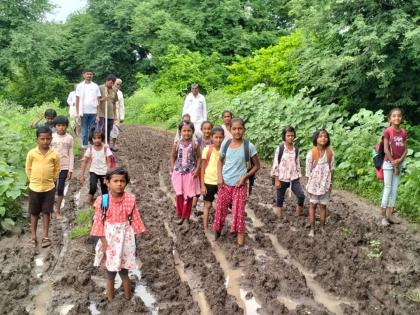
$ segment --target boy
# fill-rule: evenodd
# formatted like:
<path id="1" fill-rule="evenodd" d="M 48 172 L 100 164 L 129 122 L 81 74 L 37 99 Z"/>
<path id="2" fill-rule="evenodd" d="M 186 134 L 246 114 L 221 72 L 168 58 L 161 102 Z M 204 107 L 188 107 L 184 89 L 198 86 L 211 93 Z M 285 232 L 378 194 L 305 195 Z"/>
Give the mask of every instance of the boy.
<path id="1" fill-rule="evenodd" d="M 59 154 L 60 158 L 60 172 L 58 181 L 56 186 L 57 190 L 56 211 L 56 217 L 59 221 L 61 218 L 61 206 L 63 198 L 65 185 L 66 180 L 70 180 L 72 176 L 74 163 L 73 142 L 73 138 L 70 134 L 66 133 L 66 129 L 68 128 L 69 124 L 69 120 L 64 116 L 58 116 L 55 120 L 56 133 L 53 134 L 52 141 L 52 148 Z"/>
<path id="2" fill-rule="evenodd" d="M 43 212 L 43 238 L 41 243 L 42 247 L 47 247 L 51 245 L 51 241 L 48 236 L 50 217 L 54 207 L 55 187 L 55 182 L 58 178 L 60 170 L 60 159 L 57 152 L 50 148 L 52 137 L 52 130 L 47 126 L 41 126 L 36 129 L 37 147 L 28 152 L 26 162 L 26 173 L 29 180 L 29 205 L 28 210 L 31 216 L 31 223 L 32 245 L 37 247 L 37 242 L 36 233 L 39 214 Z"/>
<path id="3" fill-rule="evenodd" d="M 53 133 L 55 133 L 54 120 L 57 116 L 57 114 L 55 110 L 53 109 L 47 109 L 44 113 L 39 120 L 35 121 L 32 122 L 31 127 L 32 128 L 37 128 L 43 125 L 47 126 L 51 129 Z M 45 123 L 44 124 L 40 124 L 40 123 L 42 119 L 45 119 Z"/>
<path id="4" fill-rule="evenodd" d="M 216 195 L 218 190 L 217 181 L 218 175 L 217 171 L 217 167 L 220 155 L 220 148 L 222 143 L 224 139 L 224 129 L 220 127 L 216 127 L 212 129 L 212 144 L 205 147 L 202 153 L 202 161 L 200 181 L 201 181 L 201 190 L 203 197 L 204 203 L 204 207 L 203 222 L 204 230 L 207 231 L 208 225 L 208 221 L 209 213 Z"/>

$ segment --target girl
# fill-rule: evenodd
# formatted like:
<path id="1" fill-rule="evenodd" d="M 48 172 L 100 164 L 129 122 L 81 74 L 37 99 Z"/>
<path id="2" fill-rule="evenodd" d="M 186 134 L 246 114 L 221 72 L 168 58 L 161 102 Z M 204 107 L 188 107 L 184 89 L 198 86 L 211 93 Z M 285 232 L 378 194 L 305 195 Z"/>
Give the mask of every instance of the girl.
<path id="1" fill-rule="evenodd" d="M 306 176 L 308 177 L 307 190 L 310 196 L 309 218 L 311 229 L 309 234 L 310 238 L 314 236 L 315 220 L 315 214 L 317 206 L 319 203 L 320 211 L 320 222 L 323 231 L 327 214 L 327 209 L 326 207 L 329 200 L 332 187 L 332 181 L 334 165 L 334 156 L 333 151 L 329 148 L 330 144 L 330 140 L 329 133 L 324 129 L 319 129 L 312 135 L 313 148 L 308 152 L 306 160 Z"/>
<path id="2" fill-rule="evenodd" d="M 395 210 L 397 191 L 400 180 L 400 174 L 407 151 L 407 146 L 406 142 L 407 138 L 407 134 L 406 130 L 400 127 L 403 118 L 401 109 L 395 108 L 390 111 L 388 118 L 390 127 L 386 128 L 383 135 L 384 141 L 385 160 L 383 165 L 384 181 L 384 187 L 381 205 L 382 221 L 382 225 L 386 226 L 390 223 L 397 223 L 397 220 L 393 219 L 392 215 Z"/>
<path id="3" fill-rule="evenodd" d="M 224 130 L 225 138 L 226 140 L 231 139 L 232 139 L 231 128 L 231 123 L 233 116 L 232 112 L 228 110 L 224 110 L 222 114 L 222 118 L 224 123 L 222 126 L 222 127 Z"/>
<path id="4" fill-rule="evenodd" d="M 195 197 L 200 194 L 200 186 L 198 174 L 199 174 L 201 159 L 201 151 L 195 140 L 193 140 L 194 126 L 192 122 L 188 121 L 184 121 L 179 124 L 178 130 L 182 139 L 173 145 L 171 155 L 172 182 L 176 195 L 176 213 L 179 218 L 177 224 L 181 225 L 185 220 L 188 228 L 189 225 L 189 218 L 191 213 L 193 197 Z"/>
<path id="5" fill-rule="evenodd" d="M 231 233 L 237 233 L 237 242 L 239 246 L 243 246 L 245 241 L 245 232 L 244 215 L 248 189 L 247 180 L 259 170 L 260 164 L 255 146 L 247 140 L 242 139 L 245 131 L 245 125 L 242 119 L 236 117 L 232 122 L 231 130 L 233 139 L 224 142 L 221 147 L 220 158 L 218 164 L 218 196 L 213 228 L 216 240 L 220 235 L 221 231 L 228 212 L 229 205 L 232 204 L 232 224 L 230 230 Z M 252 168 L 247 168 L 247 164 L 245 152 L 246 148 L 249 150 L 248 154 L 252 162 Z"/>
<path id="6" fill-rule="evenodd" d="M 201 192 L 203 196 L 204 203 L 204 207 L 203 222 L 204 230 L 207 231 L 209 213 L 213 202 L 217 193 L 218 188 L 217 183 L 218 176 L 217 167 L 220 155 L 220 148 L 224 138 L 224 132 L 223 128 L 219 127 L 213 128 L 211 133 L 212 143 L 204 148 L 202 154 L 201 177 L 200 175 L 201 185 Z"/>
<path id="7" fill-rule="evenodd" d="M 208 121 L 204 121 L 201 125 L 201 128 L 202 136 L 199 140 L 200 149 L 203 150 L 207 145 L 211 145 L 212 143 L 212 133 L 213 125 L 212 123 Z"/>
<path id="8" fill-rule="evenodd" d="M 110 194 L 106 195 L 107 199 L 103 196 L 98 197 L 95 202 L 95 212 L 94 221 L 90 235 L 100 237 L 95 250 L 96 253 L 94 262 L 94 266 L 99 266 L 104 265 L 108 271 L 107 292 L 107 296 L 108 300 L 112 300 L 114 296 L 114 286 L 116 274 L 118 272 L 122 280 L 124 292 L 124 296 L 128 301 L 131 297 L 131 287 L 130 280 L 128 276 L 128 271 L 137 268 L 135 259 L 136 253 L 135 234 L 139 234 L 145 232 L 145 228 L 140 216 L 136 203 L 136 199 L 134 195 L 124 191 L 126 186 L 129 182 L 129 176 L 127 171 L 121 167 L 117 167 L 106 174 L 106 183 L 108 186 Z"/>
<path id="9" fill-rule="evenodd" d="M 107 194 L 108 190 L 106 185 L 104 181 L 107 170 L 111 168 L 111 159 L 112 153 L 108 146 L 104 145 L 103 142 L 105 140 L 105 136 L 101 129 L 95 129 L 92 134 L 91 139 L 88 139 L 94 144 L 85 151 L 82 167 L 80 181 L 83 186 L 85 179 L 85 173 L 88 163 L 91 162 L 89 171 L 90 177 L 90 186 L 89 190 L 90 200 L 92 206 L 94 201 L 94 196 L 97 190 L 97 182 L 100 181 L 101 191 L 102 194 Z"/>
<path id="10" fill-rule="evenodd" d="M 277 192 L 276 204 L 277 206 L 276 212 L 279 218 L 283 218 L 283 209 L 284 197 L 287 190 L 290 186 L 292 191 L 298 199 L 298 204 L 296 208 L 296 222 L 297 222 L 302 212 L 305 196 L 300 183 L 301 172 L 300 167 L 299 152 L 298 148 L 294 144 L 294 140 L 296 136 L 295 129 L 290 126 L 283 129 L 281 134 L 283 143 L 276 149 L 272 168 L 272 175 L 275 179 L 275 188 Z"/>

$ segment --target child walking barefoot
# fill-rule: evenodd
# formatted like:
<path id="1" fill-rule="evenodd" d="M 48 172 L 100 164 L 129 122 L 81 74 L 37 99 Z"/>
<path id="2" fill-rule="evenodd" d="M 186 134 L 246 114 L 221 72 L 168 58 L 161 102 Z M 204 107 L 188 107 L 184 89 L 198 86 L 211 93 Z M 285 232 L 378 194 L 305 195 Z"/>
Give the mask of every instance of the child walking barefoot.
<path id="1" fill-rule="evenodd" d="M 313 134 L 312 141 L 314 147 L 308 152 L 306 162 L 306 176 L 308 177 L 307 190 L 310 195 L 309 220 L 311 228 L 309 235 L 310 237 L 314 237 L 315 221 L 315 214 L 318 203 L 319 204 L 320 210 L 320 219 L 321 227 L 323 230 L 327 214 L 327 204 L 329 200 L 332 187 L 332 183 L 334 164 L 334 156 L 333 151 L 329 148 L 330 142 L 330 138 L 328 132 L 324 129 L 319 129 Z"/>
<path id="2" fill-rule="evenodd" d="M 208 225 L 208 221 L 209 213 L 218 190 L 217 181 L 218 172 L 217 171 L 217 167 L 220 156 L 220 146 L 223 141 L 224 137 L 224 132 L 223 128 L 219 127 L 214 127 L 211 132 L 211 136 L 212 144 L 205 147 L 202 153 L 202 157 L 201 174 L 200 178 L 201 182 L 201 192 L 203 196 L 204 203 L 203 226 L 205 231 L 207 231 Z M 203 136 L 206 134 L 203 132 Z"/>
<path id="3" fill-rule="evenodd" d="M 384 132 L 384 142 L 385 160 L 383 165 L 384 181 L 384 187 L 381 204 L 381 210 L 383 218 L 381 224 L 386 227 L 390 223 L 399 223 L 391 216 L 395 210 L 397 191 L 400 180 L 402 166 L 407 153 L 407 146 L 406 142 L 407 138 L 407 134 L 406 130 L 400 127 L 403 118 L 401 109 L 395 108 L 389 112 L 388 118 L 390 125 Z"/>
<path id="4" fill-rule="evenodd" d="M 96 253 L 94 262 L 94 266 L 105 266 L 108 274 L 107 289 L 107 296 L 108 300 L 112 300 L 114 296 L 114 288 L 116 273 L 118 272 L 122 280 L 124 292 L 124 297 L 129 300 L 131 297 L 131 284 L 128 275 L 128 271 L 136 268 L 136 251 L 135 234 L 140 234 L 146 231 L 137 207 L 135 195 L 124 191 L 129 181 L 129 176 L 127 171 L 121 167 L 117 167 L 106 174 L 106 183 L 109 189 L 109 195 L 104 195 L 97 198 L 94 205 L 95 209 L 94 221 L 90 235 L 100 238 L 96 246 Z"/>
<path id="5" fill-rule="evenodd" d="M 66 131 L 69 125 L 69 120 L 64 116 L 58 116 L 55 120 L 56 133 L 53 134 L 52 141 L 52 148 L 58 152 L 60 157 L 60 172 L 58 180 L 56 186 L 57 193 L 56 208 L 56 216 L 59 221 L 61 218 L 61 206 L 63 199 L 65 185 L 66 181 L 70 180 L 72 176 L 74 163 L 73 144 L 73 137 L 69 134 Z"/>
<path id="6" fill-rule="evenodd" d="M 232 121 L 231 133 L 234 139 L 224 142 L 221 147 L 220 158 L 218 164 L 218 194 L 216 210 L 213 225 L 216 240 L 220 235 L 221 231 L 228 212 L 229 205 L 232 204 L 232 224 L 229 232 L 237 234 L 237 242 L 239 246 L 244 245 L 245 239 L 245 227 L 244 218 L 248 187 L 247 180 L 259 170 L 260 164 L 255 146 L 248 141 L 243 139 L 245 128 L 243 120 L 235 117 Z M 245 153 L 248 149 L 249 156 L 253 163 L 252 168 L 248 169 Z"/>
<path id="7" fill-rule="evenodd" d="M 286 191 L 290 186 L 292 191 L 298 199 L 298 204 L 296 208 L 296 224 L 302 212 L 305 196 L 302 188 L 300 182 L 301 173 L 299 155 L 299 151 L 294 142 L 296 135 L 295 129 L 290 126 L 282 130 L 282 137 L 283 143 L 276 149 L 272 169 L 272 175 L 275 179 L 275 188 L 277 192 L 276 205 L 277 207 L 276 212 L 279 218 L 283 218 L 283 204 Z"/>
<path id="8" fill-rule="evenodd" d="M 85 179 L 85 173 L 88 163 L 91 162 L 89 171 L 90 177 L 90 185 L 89 192 L 91 205 L 94 201 L 94 196 L 97 190 L 97 184 L 99 180 L 101 188 L 101 194 L 107 194 L 108 189 L 105 183 L 105 176 L 107 172 L 111 167 L 111 161 L 110 156 L 112 156 L 112 151 L 102 142 L 105 140 L 105 136 L 103 132 L 99 129 L 95 129 L 92 134 L 92 138 L 93 146 L 89 147 L 85 152 L 82 167 L 80 181 L 83 186 Z"/>
<path id="9" fill-rule="evenodd" d="M 187 121 L 188 122 L 182 121 L 178 127 L 179 132 L 182 139 L 173 145 L 171 155 L 172 184 L 176 195 L 176 213 L 179 218 L 177 224 L 181 225 L 185 220 L 189 226 L 189 218 L 191 213 L 193 198 L 200 194 L 200 184 L 198 175 L 199 175 L 201 159 L 201 152 L 197 143 L 193 140 L 194 128 L 194 123 Z"/>

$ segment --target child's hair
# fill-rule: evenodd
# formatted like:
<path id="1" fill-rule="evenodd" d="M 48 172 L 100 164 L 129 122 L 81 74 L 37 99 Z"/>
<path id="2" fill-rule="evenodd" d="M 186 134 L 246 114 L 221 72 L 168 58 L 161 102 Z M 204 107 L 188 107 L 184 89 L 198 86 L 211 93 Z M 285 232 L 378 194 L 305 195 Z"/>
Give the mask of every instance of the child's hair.
<path id="1" fill-rule="evenodd" d="M 46 111 L 45 109 L 44 116 L 45 117 L 51 117 L 53 118 L 57 117 L 57 114 L 55 110 L 53 109 L 47 109 Z"/>
<path id="2" fill-rule="evenodd" d="M 51 137 L 52 135 L 52 131 L 49 126 L 43 125 L 42 125 L 36 128 L 36 135 L 37 139 L 42 133 L 48 133 Z"/>
<path id="3" fill-rule="evenodd" d="M 317 140 L 319 136 L 321 133 L 325 133 L 327 135 L 328 139 L 327 143 L 326 143 L 325 147 L 329 147 L 330 143 L 330 136 L 327 130 L 322 128 L 323 129 L 319 129 L 313 134 L 312 138 L 312 142 L 314 146 L 317 146 Z"/>
<path id="4" fill-rule="evenodd" d="M 209 121 L 204 121 L 205 122 L 202 122 L 200 130 L 201 129 L 202 131 L 205 124 L 210 124 L 212 130 L 213 126 L 213 124 Z"/>
<path id="5" fill-rule="evenodd" d="M 192 130 L 193 134 L 195 131 L 194 124 L 192 122 L 188 121 L 182 121 L 178 126 L 178 131 L 181 132 L 183 126 L 188 125 L 189 125 Z"/>
<path id="6" fill-rule="evenodd" d="M 54 126 L 59 125 L 66 125 L 67 128 L 69 125 L 69 121 L 67 117 L 63 116 L 59 116 L 55 118 L 54 122 Z"/>
<path id="7" fill-rule="evenodd" d="M 106 81 L 112 81 L 114 84 L 117 78 L 114 74 L 110 74 L 106 77 Z"/>
<path id="8" fill-rule="evenodd" d="M 285 141 L 286 139 L 286 134 L 287 132 L 291 132 L 295 135 L 293 136 L 296 137 L 296 132 L 294 127 L 290 126 L 289 126 L 285 128 L 284 128 L 281 133 L 282 140 Z"/>
<path id="9" fill-rule="evenodd" d="M 403 112 L 401 108 L 397 107 L 393 107 L 395 108 L 392 108 L 388 114 L 388 120 L 390 120 L 391 116 L 394 112 L 398 111 L 402 114 L 400 115 L 403 116 Z M 391 126 L 391 123 L 390 124 Z"/>
<path id="10" fill-rule="evenodd" d="M 182 116 L 181 121 L 184 121 L 184 118 L 188 116 L 190 121 L 191 119 L 191 118 L 190 114 L 186 113 L 183 115 Z"/>
<path id="11" fill-rule="evenodd" d="M 223 118 L 226 113 L 229 113 L 231 117 L 233 117 L 233 113 L 232 112 L 228 110 L 224 110 L 222 113 L 221 117 Z"/>
<path id="12" fill-rule="evenodd" d="M 124 175 L 127 185 L 130 181 L 130 177 L 127 170 L 123 167 L 117 167 L 113 169 L 108 171 L 105 176 L 105 179 L 108 181 L 110 181 L 113 175 Z"/>
<path id="13" fill-rule="evenodd" d="M 241 118 L 233 118 L 231 122 L 231 126 L 232 125 L 235 123 L 239 122 L 242 126 L 244 129 L 245 127 L 245 123 L 243 119 Z"/>
<path id="14" fill-rule="evenodd" d="M 101 141 L 104 142 L 105 140 L 105 136 L 104 132 L 100 129 L 95 129 L 90 133 L 89 140 L 91 143 L 95 134 L 98 135 L 98 133 L 101 137 Z"/>
<path id="15" fill-rule="evenodd" d="M 216 133 L 220 133 L 218 132 L 222 133 L 223 137 L 224 135 L 224 129 L 222 127 L 218 126 L 217 126 L 213 128 L 211 132 L 211 135 L 214 135 Z"/>

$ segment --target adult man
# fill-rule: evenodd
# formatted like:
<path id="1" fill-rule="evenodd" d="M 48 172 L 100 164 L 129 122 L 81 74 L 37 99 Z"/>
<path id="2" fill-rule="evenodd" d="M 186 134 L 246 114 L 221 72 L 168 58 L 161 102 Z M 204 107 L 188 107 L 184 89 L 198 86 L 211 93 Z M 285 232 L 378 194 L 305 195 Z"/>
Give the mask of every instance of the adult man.
<path id="1" fill-rule="evenodd" d="M 116 81 L 116 76 L 110 73 L 107 77 L 104 84 L 99 87 L 102 96 L 99 103 L 97 114 L 97 120 L 99 123 L 99 128 L 106 131 L 106 143 L 108 143 L 110 138 L 110 134 L 113 127 L 114 120 L 118 120 L 117 111 L 117 106 L 116 104 L 118 100 L 117 91 L 113 88 Z"/>
<path id="2" fill-rule="evenodd" d="M 88 144 L 88 138 L 89 132 L 94 125 L 96 121 L 97 109 L 98 104 L 101 94 L 98 85 L 92 81 L 93 75 L 93 71 L 90 69 L 84 69 L 83 72 L 84 81 L 78 84 L 76 90 L 76 113 L 77 117 L 80 117 L 81 122 L 82 144 L 82 148 L 87 148 Z"/>
<path id="3" fill-rule="evenodd" d="M 199 93 L 199 88 L 198 84 L 194 83 L 191 87 L 191 92 L 186 96 L 183 109 L 182 115 L 189 114 L 191 118 L 191 121 L 194 125 L 197 136 L 201 136 L 201 123 L 207 120 L 207 111 L 205 97 Z"/>
<path id="4" fill-rule="evenodd" d="M 117 78 L 114 85 L 114 89 L 118 92 L 117 93 L 118 100 L 116 104 L 117 110 L 117 114 L 118 120 L 114 122 L 114 124 L 112 130 L 110 134 L 111 144 L 111 150 L 116 151 L 118 151 L 116 147 L 116 141 L 119 135 L 120 129 L 119 123 L 121 123 L 124 121 L 125 115 L 124 99 L 123 94 L 121 90 L 122 80 L 118 78 Z"/>

